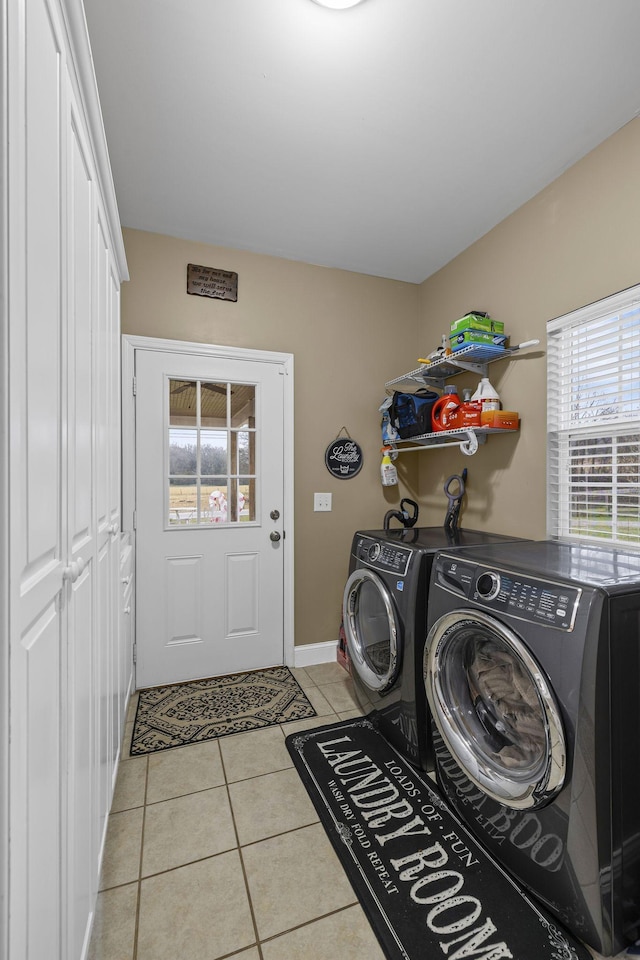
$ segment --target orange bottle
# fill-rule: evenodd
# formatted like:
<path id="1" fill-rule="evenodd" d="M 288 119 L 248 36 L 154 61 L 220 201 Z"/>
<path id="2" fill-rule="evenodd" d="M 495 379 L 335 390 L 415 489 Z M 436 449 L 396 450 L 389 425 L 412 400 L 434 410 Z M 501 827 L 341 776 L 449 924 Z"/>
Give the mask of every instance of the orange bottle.
<path id="1" fill-rule="evenodd" d="M 456 387 L 453 385 L 445 387 L 444 393 L 435 403 L 432 409 L 432 428 L 433 432 L 439 432 L 458 428 L 459 422 L 461 402 Z"/>

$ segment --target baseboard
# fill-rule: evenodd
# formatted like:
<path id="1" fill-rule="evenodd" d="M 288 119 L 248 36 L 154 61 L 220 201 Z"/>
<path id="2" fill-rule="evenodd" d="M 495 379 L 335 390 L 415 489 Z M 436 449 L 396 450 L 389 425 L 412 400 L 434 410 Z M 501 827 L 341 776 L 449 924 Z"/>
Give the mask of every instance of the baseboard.
<path id="1" fill-rule="evenodd" d="M 294 649 L 294 667 L 304 667 L 318 664 L 331 662 L 337 659 L 337 641 L 333 641 L 297 646 Z"/>

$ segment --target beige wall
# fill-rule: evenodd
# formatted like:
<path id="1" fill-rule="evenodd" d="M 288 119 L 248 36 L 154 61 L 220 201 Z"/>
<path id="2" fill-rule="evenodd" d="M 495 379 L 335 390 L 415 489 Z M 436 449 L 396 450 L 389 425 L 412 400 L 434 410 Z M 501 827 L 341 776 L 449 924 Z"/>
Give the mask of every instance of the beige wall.
<path id="1" fill-rule="evenodd" d="M 425 505 L 441 502 L 441 482 L 451 472 L 468 466 L 468 496 L 463 525 L 540 539 L 546 535 L 545 481 L 546 477 L 546 322 L 550 319 L 640 282 L 640 119 L 635 119 L 422 285 L 420 291 L 420 350 L 427 350 L 452 321 L 471 309 L 488 310 L 493 317 L 504 322 L 513 344 L 539 337 L 541 347 L 525 352 L 519 360 L 497 362 L 489 366 L 490 379 L 499 392 L 505 409 L 518 409 L 522 418 L 520 434 L 512 436 L 491 436 L 473 457 L 450 451 L 420 454 L 420 491 Z M 460 385 L 478 381 L 467 377 L 455 380 Z"/>
<path id="2" fill-rule="evenodd" d="M 124 230 L 130 278 L 122 293 L 123 333 L 286 352 L 294 355 L 295 403 L 295 569 L 296 645 L 337 640 L 343 587 L 346 579 L 351 538 L 355 529 L 381 527 L 386 509 L 398 507 L 401 495 L 415 496 L 418 465 L 415 459 L 400 466 L 406 486 L 382 489 L 379 470 L 381 441 L 378 408 L 385 395 L 384 384 L 391 377 L 415 366 L 419 288 L 414 285 L 199 244 L 139 231 Z M 186 295 L 186 274 L 188 262 L 238 272 L 238 303 Z M 331 477 L 325 466 L 323 453 L 344 425 L 364 450 L 364 465 L 357 477 L 343 481 Z M 313 513 L 313 491 L 333 493 L 333 512 Z"/>
<path id="3" fill-rule="evenodd" d="M 125 333 L 288 352 L 295 357 L 295 549 L 296 645 L 336 639 L 351 536 L 356 529 L 381 526 L 386 509 L 396 508 L 404 495 L 420 500 L 420 525 L 440 525 L 446 509 L 442 485 L 448 474 L 468 468 L 468 494 L 462 518 L 463 526 L 541 539 L 545 534 L 546 320 L 640 281 L 640 119 L 636 119 L 420 286 L 220 248 L 132 230 L 124 230 L 131 281 L 123 287 L 123 329 Z M 415 452 L 399 458 L 401 487 L 383 489 L 379 482 L 380 440 L 378 407 L 384 396 L 384 382 L 416 367 L 416 358 L 433 349 L 452 321 L 471 309 L 483 309 L 504 322 L 514 344 L 537 337 L 542 343 L 517 360 L 493 363 L 488 370 L 506 408 L 521 412 L 521 431 L 515 435 L 491 436 L 472 458 L 456 450 Z M 239 296 L 236 304 L 186 295 L 186 268 L 189 261 L 239 273 Z M 364 467 L 359 476 L 346 482 L 333 479 L 324 467 L 324 450 L 344 425 L 364 449 Z M 313 513 L 313 491 L 333 492 L 333 513 Z M 455 383 L 475 386 L 478 378 L 465 375 Z"/>

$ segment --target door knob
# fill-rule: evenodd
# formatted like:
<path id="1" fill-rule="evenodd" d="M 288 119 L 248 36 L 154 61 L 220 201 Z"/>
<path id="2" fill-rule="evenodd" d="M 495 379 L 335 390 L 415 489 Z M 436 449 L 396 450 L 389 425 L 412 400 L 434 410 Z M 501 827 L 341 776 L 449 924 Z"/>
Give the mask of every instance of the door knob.
<path id="1" fill-rule="evenodd" d="M 80 572 L 76 561 L 72 561 L 69 565 L 64 568 L 62 575 L 64 580 L 73 583 L 77 580 Z"/>
<path id="2" fill-rule="evenodd" d="M 280 533 L 276 532 L 278 531 L 272 531 L 270 535 L 270 540 L 274 542 L 276 542 L 280 541 L 281 537 Z"/>

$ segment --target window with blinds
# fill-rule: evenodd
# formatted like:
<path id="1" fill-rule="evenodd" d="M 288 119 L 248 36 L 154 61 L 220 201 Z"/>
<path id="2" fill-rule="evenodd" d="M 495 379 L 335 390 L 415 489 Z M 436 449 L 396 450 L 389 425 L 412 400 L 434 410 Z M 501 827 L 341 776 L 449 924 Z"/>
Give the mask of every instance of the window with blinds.
<path id="1" fill-rule="evenodd" d="M 547 507 L 548 535 L 555 538 L 640 546 L 640 286 L 636 286 L 548 323 L 548 432 Z"/>

